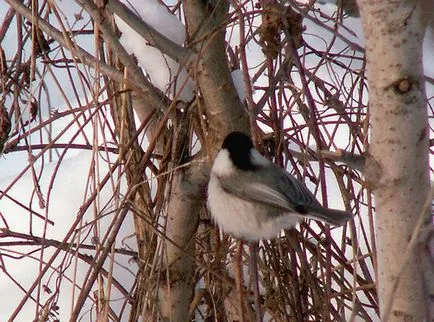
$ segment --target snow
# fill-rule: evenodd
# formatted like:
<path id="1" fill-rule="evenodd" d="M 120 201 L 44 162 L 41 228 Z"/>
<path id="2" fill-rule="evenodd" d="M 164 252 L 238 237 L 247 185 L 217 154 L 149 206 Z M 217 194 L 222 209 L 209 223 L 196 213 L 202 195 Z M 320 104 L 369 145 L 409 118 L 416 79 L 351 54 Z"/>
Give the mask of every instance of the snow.
<path id="1" fill-rule="evenodd" d="M 139 65 L 144 69 L 149 76 L 153 84 L 171 98 L 177 97 L 177 99 L 186 102 L 191 101 L 194 97 L 194 91 L 195 87 L 193 81 L 188 75 L 187 71 L 171 58 L 163 54 L 157 49 L 147 45 L 145 40 L 129 26 L 118 17 L 116 17 L 116 22 L 122 33 L 121 42 L 129 53 L 135 55 L 138 60 Z M 184 45 L 186 34 L 185 27 L 179 19 L 172 14 L 162 5 L 155 0 L 149 0 L 145 1 L 130 1 L 134 8 L 142 19 L 155 29 L 179 45 Z"/>
<path id="2" fill-rule="evenodd" d="M 121 42 L 130 54 L 134 54 L 137 59 L 139 64 L 146 72 L 155 86 L 165 93 L 171 98 L 175 97 L 179 100 L 186 102 L 190 101 L 194 98 L 195 88 L 193 81 L 189 76 L 185 68 L 181 68 L 179 64 L 169 57 L 163 54 L 157 49 L 151 46 L 147 45 L 145 40 L 122 20 L 116 16 L 116 22 L 122 33 Z M 129 4 L 146 23 L 179 45 L 183 45 L 186 38 L 186 32 L 184 24 L 174 15 L 168 11 L 166 7 L 154 0 L 149 0 L 144 2 L 136 0 L 125 2 Z M 246 96 L 242 74 L 241 70 L 237 69 L 231 73 L 233 81 L 239 97 L 241 101 L 245 100 Z"/>
<path id="3" fill-rule="evenodd" d="M 45 164 L 42 172 L 40 167 L 35 168 L 35 173 L 42 173 L 38 182 L 46 204 L 46 208 L 41 208 L 38 199 L 32 194 L 34 183 L 30 170 L 8 191 L 7 195 L 23 203 L 42 215 L 55 222 L 54 226 L 47 224 L 46 229 L 46 235 L 48 239 L 63 240 L 80 212 L 80 207 L 93 190 L 86 174 L 93 171 L 96 178 L 105 175 L 108 171 L 108 163 L 105 157 L 96 155 L 91 151 L 84 151 L 62 162 L 58 170 L 56 162 Z M 116 207 L 114 201 L 110 199 L 117 186 L 111 186 L 110 182 L 98 193 L 97 200 L 101 208 L 95 209 L 93 205 L 84 213 L 83 218 L 80 239 L 83 244 L 93 245 L 92 238 L 95 227 L 93 223 L 96 216 L 104 218 L 98 219 L 99 236 L 103 236 L 108 229 Z M 17 232 L 27 234 L 31 231 L 36 236 L 42 236 L 44 231 L 44 221 L 33 216 L 31 221 L 28 211 L 18 206 L 8 198 L 1 198 L 0 203 L 0 210 L 11 230 Z M 17 261 L 4 256 L 6 269 L 26 290 L 39 275 L 39 254 L 35 257 L 27 256 L 18 261 L 20 266 L 16 267 Z M 44 277 L 42 283 L 48 285 L 53 291 L 56 287 L 56 277 L 72 276 L 73 265 L 68 268 L 62 260 L 73 260 L 72 254 L 66 254 L 64 258 L 60 256 L 54 263 L 53 268 Z M 129 271 L 136 271 L 136 265 L 130 261 L 130 256 L 117 255 L 116 260 L 128 269 L 115 265 L 115 277 L 131 287 L 135 276 Z M 13 291 L 9 296 L 2 298 L 2 304 L 0 308 L 0 320 L 6 320 L 25 293 Z M 125 246 L 121 242 L 124 237 L 133 234 L 134 228 L 131 216 L 127 216 L 120 231 L 116 246 L 120 248 Z M 60 316 L 66 318 L 70 314 L 71 304 L 71 298 L 61 296 L 58 302 Z M 32 321 L 34 316 L 34 302 L 29 301 L 18 317 L 18 321 Z M 0 290 L 12 290 L 17 288 L 5 274 L 0 274 Z M 81 286 L 85 274 L 89 266 L 79 260 L 77 268 L 77 283 Z M 0 187 L 5 188 L 16 176 L 12 176 L 0 178 Z M 30 246 L 14 247 L 14 249 L 26 253 L 37 248 Z M 44 250 L 44 261 L 48 260 L 54 251 L 53 247 Z M 126 241 L 131 249 L 136 249 L 135 238 Z M 52 190 L 49 194 L 49 187 L 56 170 L 57 172 Z M 56 267 L 68 269 L 64 272 L 56 272 Z M 68 242 L 77 242 L 79 234 L 73 239 L 69 238 Z M 62 289 L 62 294 L 72 294 L 70 290 Z M 42 292 L 42 299 L 48 299 L 49 294 Z M 71 283 L 65 283 L 62 287 L 71 288 Z M 114 171 L 113 182 L 117 182 L 117 175 Z M 113 298 L 119 297 L 117 291 L 113 290 L 114 294 Z M 88 250 L 89 256 L 95 252 Z M 9 253 L 4 249 L 3 255 Z"/>
<path id="4" fill-rule="evenodd" d="M 240 99 L 243 103 L 246 99 L 246 93 L 244 84 L 242 71 L 240 69 L 236 69 L 231 72 L 232 79 L 235 87 L 235 88 Z"/>

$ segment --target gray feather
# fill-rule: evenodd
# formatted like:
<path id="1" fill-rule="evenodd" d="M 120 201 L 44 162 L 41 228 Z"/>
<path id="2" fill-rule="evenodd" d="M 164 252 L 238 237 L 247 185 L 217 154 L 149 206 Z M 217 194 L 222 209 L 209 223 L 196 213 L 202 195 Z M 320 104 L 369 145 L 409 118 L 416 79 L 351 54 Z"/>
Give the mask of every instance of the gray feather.
<path id="1" fill-rule="evenodd" d="M 350 213 L 343 211 L 325 208 L 317 200 L 307 187 L 300 181 L 271 162 L 268 166 L 257 169 L 253 172 L 247 171 L 241 171 L 229 176 L 223 176 L 219 177 L 220 184 L 224 190 L 242 199 L 267 205 L 281 210 L 281 212 L 286 212 L 303 217 L 320 220 L 328 224 L 336 226 L 340 226 L 353 217 Z"/>

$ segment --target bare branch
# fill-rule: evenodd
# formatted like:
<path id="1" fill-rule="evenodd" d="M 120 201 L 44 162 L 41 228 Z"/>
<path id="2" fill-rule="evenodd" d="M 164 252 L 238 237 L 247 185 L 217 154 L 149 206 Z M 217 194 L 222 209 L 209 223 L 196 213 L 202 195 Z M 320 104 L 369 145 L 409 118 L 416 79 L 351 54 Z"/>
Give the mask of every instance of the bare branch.
<path id="1" fill-rule="evenodd" d="M 149 42 L 150 45 L 153 46 L 176 61 L 181 65 L 189 65 L 196 60 L 196 55 L 194 51 L 185 47 L 179 45 L 169 39 L 141 19 L 123 4 L 118 0 L 108 0 L 107 7 L 109 9 L 118 16 L 140 35 Z M 78 0 L 78 2 L 86 3 L 91 1 L 85 0 Z"/>

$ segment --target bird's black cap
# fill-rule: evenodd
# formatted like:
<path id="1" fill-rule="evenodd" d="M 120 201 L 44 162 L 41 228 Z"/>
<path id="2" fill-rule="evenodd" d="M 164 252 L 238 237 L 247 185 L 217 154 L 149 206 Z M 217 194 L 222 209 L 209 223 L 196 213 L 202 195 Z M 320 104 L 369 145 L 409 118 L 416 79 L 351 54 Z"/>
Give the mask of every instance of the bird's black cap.
<path id="1" fill-rule="evenodd" d="M 258 166 L 253 165 L 250 158 L 251 152 L 254 147 L 252 141 L 249 136 L 244 133 L 235 131 L 228 134 L 225 138 L 222 145 L 222 149 L 226 149 L 229 153 L 229 155 L 234 165 L 238 168 L 244 170 L 255 170 Z"/>

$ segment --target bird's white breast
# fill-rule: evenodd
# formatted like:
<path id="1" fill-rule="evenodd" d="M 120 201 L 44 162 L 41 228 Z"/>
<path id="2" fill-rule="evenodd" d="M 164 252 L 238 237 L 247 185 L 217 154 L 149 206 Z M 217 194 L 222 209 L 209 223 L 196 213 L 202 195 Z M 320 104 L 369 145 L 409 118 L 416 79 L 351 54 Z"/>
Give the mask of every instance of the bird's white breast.
<path id="1" fill-rule="evenodd" d="M 249 240 L 268 239 L 277 237 L 280 233 L 282 228 L 289 228 L 294 226 L 300 221 L 297 217 L 285 215 L 283 212 L 281 216 L 269 216 L 269 207 L 265 205 L 244 200 L 233 195 L 225 191 L 220 184 L 219 178 L 226 176 L 230 176 L 236 170 L 230 159 L 227 151 L 221 150 L 217 156 L 212 169 L 208 189 L 208 203 L 212 216 L 217 224 L 227 233 L 229 233 L 237 237 Z"/>

